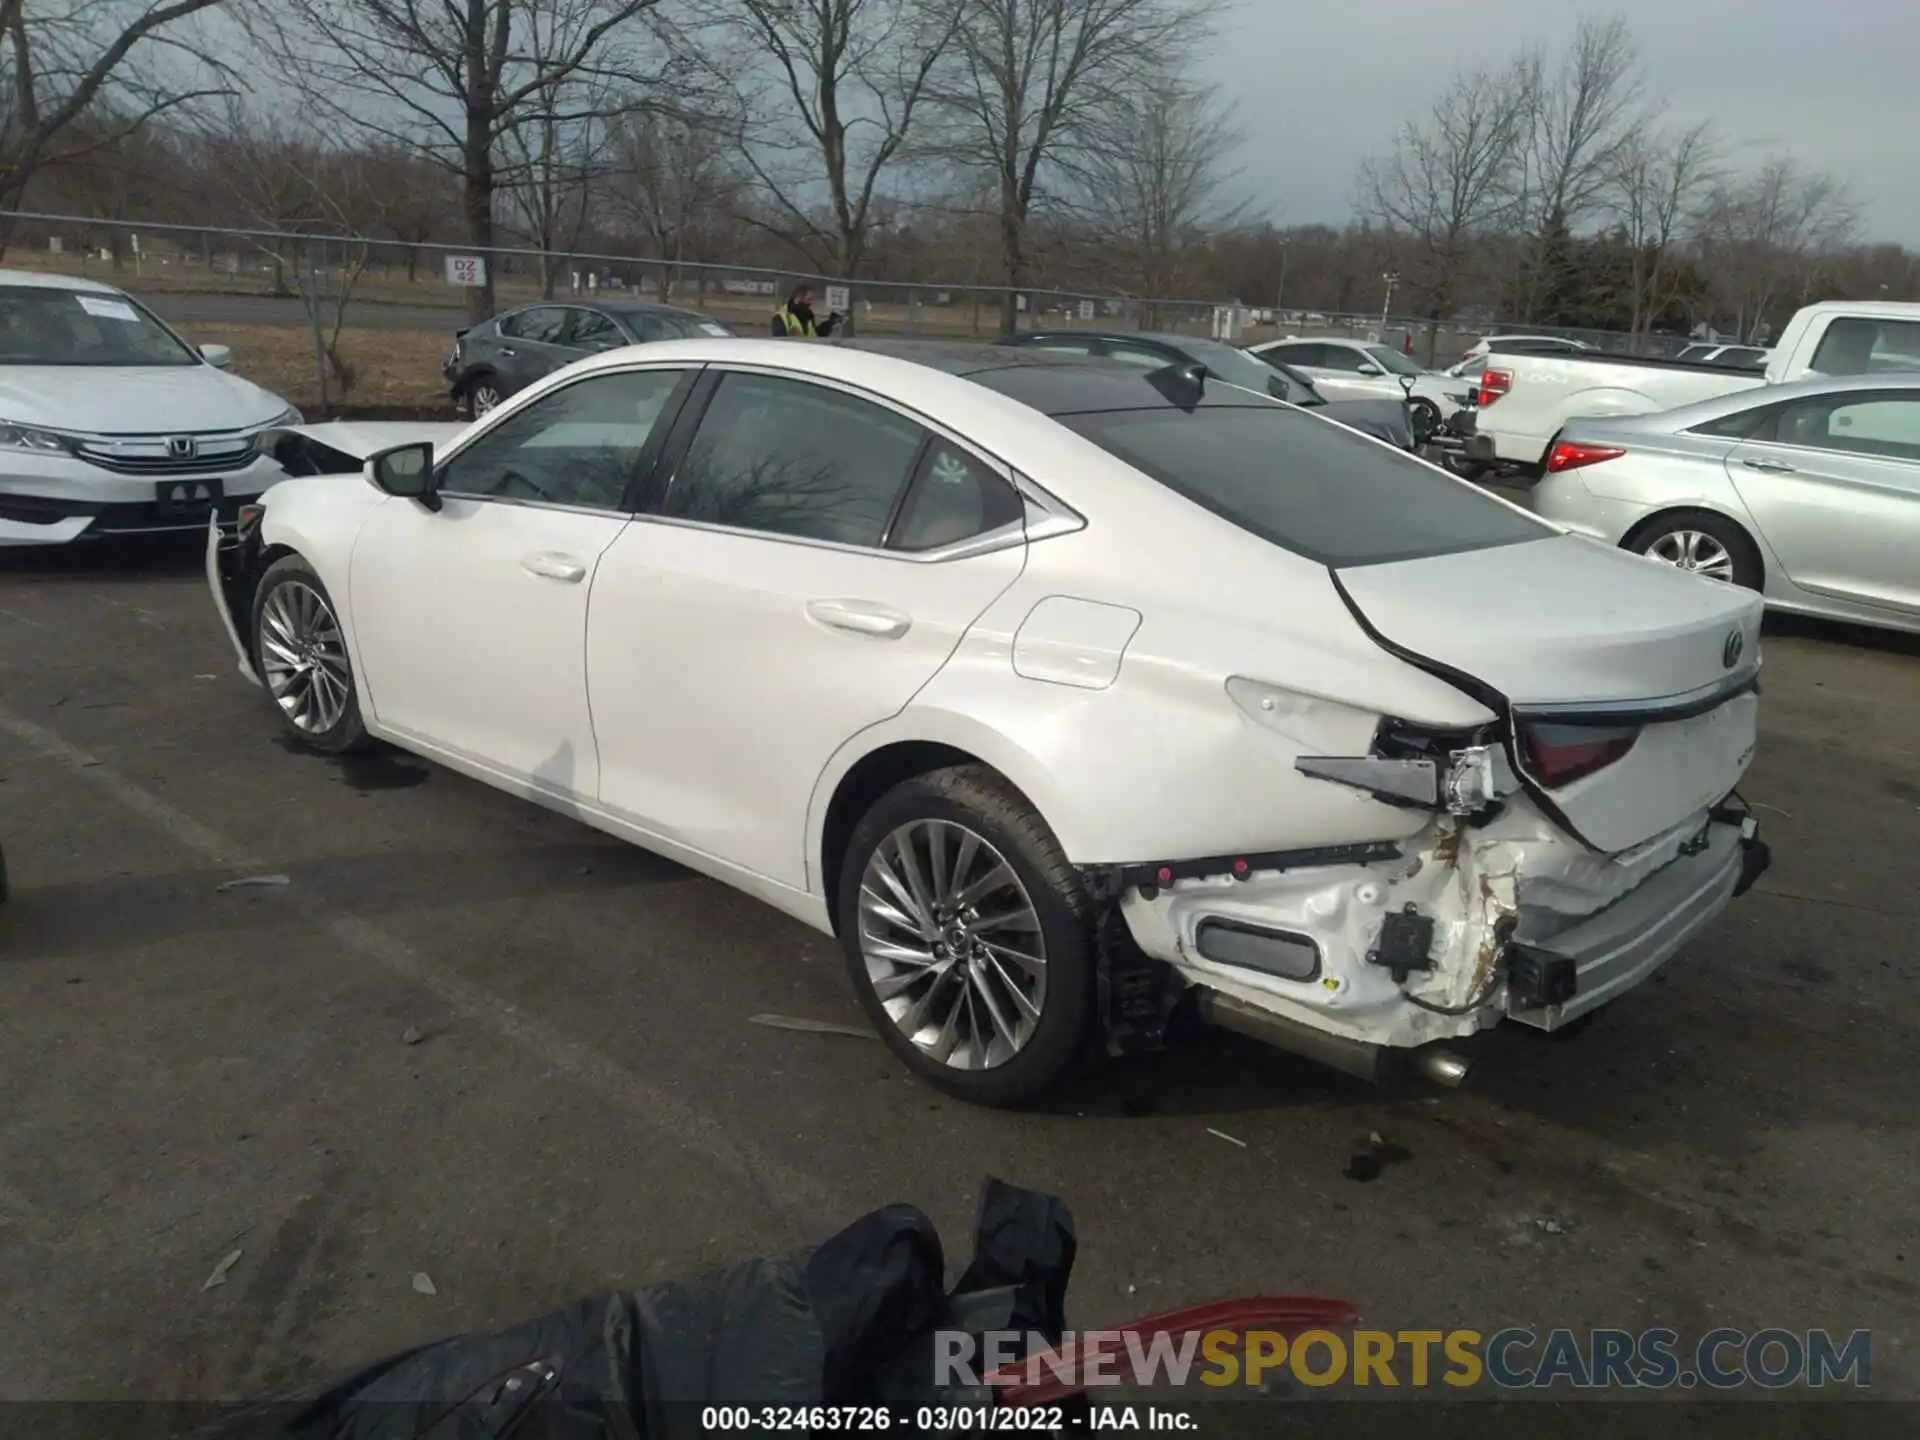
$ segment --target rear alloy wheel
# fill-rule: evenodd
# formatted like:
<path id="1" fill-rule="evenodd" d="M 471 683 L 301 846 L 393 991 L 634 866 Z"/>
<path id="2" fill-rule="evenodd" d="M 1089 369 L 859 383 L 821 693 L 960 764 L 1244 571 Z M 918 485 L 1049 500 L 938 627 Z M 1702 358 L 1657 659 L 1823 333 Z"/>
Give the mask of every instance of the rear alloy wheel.
<path id="1" fill-rule="evenodd" d="M 1441 428 L 1441 416 L 1438 406 L 1428 398 L 1415 398 L 1409 402 L 1409 423 L 1417 441 L 1423 442 Z"/>
<path id="2" fill-rule="evenodd" d="M 849 969 L 863 1006 L 885 1042 L 910 1068 L 947 1092 L 977 1103 L 1008 1106 L 1033 1102 L 1055 1087 L 1079 1058 L 1092 1022 L 1094 958 L 1090 905 L 1078 878 L 1044 824 L 1012 787 L 985 768 L 967 765 L 907 780 L 881 798 L 856 829 L 843 864 L 837 908 Z"/>
<path id="3" fill-rule="evenodd" d="M 464 407 L 469 418 L 477 420 L 498 406 L 503 399 L 496 380 L 490 375 L 482 375 L 470 381 L 464 391 Z"/>
<path id="4" fill-rule="evenodd" d="M 256 592 L 253 613 L 254 650 L 260 674 L 286 730 L 303 746 L 327 753 L 342 753 L 367 744 L 342 628 L 319 576 L 299 556 L 286 556 L 268 568 Z"/>
<path id="5" fill-rule="evenodd" d="M 1702 512 L 1683 512 L 1661 518 L 1629 540 L 1628 548 L 1681 570 L 1746 588 L 1759 590 L 1762 579 L 1760 561 L 1751 540 L 1738 525 L 1720 516 Z"/>

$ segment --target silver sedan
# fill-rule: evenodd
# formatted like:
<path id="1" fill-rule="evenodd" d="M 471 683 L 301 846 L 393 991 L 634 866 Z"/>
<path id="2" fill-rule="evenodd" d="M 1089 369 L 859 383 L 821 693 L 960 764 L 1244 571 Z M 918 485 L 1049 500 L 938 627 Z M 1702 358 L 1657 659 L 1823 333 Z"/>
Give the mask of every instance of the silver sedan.
<path id="1" fill-rule="evenodd" d="M 1572 420 L 1557 438 L 1530 501 L 1537 513 L 1560 526 L 1693 572 L 1760 591 L 1771 608 L 1899 629 L 1920 631 L 1920 373 L 1809 381 L 1747 390 L 1668 412 L 1629 418 Z"/>

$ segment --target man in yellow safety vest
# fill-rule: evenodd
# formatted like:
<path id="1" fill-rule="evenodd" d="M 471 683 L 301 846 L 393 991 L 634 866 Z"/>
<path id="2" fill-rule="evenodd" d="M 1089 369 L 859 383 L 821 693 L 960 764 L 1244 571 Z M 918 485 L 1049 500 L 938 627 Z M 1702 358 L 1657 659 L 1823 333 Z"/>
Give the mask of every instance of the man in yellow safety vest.
<path id="1" fill-rule="evenodd" d="M 816 321 L 812 305 L 812 293 L 810 287 L 803 285 L 796 288 L 772 317 L 772 335 L 783 338 L 824 338 L 830 335 L 843 317 L 836 312 L 830 313 L 826 320 Z"/>

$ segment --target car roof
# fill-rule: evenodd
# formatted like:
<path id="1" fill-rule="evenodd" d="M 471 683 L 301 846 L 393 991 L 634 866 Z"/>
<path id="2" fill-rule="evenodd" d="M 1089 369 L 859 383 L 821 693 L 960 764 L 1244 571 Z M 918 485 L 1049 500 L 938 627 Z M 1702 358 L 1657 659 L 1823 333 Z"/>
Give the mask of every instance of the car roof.
<path id="1" fill-rule="evenodd" d="M 22 269 L 0 268 L 0 286 L 55 289 L 93 293 L 122 294 L 117 288 L 91 279 Z"/>
<path id="2" fill-rule="evenodd" d="M 1051 417 L 1091 412 L 1174 408 L 1175 401 L 1152 382 L 1154 371 L 1097 357 L 1063 354 L 1024 346 L 982 342 L 853 339 L 831 342 L 833 348 L 883 355 L 922 365 L 975 383 L 1020 402 Z M 1203 391 L 1199 404 L 1207 408 L 1271 404 L 1263 398 L 1246 399 L 1246 392 L 1226 385 Z M 1041 332 L 1050 335 L 1093 336 L 1096 332 Z"/>

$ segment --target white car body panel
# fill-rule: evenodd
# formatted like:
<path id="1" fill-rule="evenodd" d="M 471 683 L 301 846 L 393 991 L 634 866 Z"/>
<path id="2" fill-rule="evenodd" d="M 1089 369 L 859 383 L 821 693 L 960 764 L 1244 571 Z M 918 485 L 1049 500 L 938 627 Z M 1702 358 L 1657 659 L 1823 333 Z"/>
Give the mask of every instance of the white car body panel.
<path id="1" fill-rule="evenodd" d="M 1400 378 L 1390 373 L 1369 376 L 1321 365 L 1301 365 L 1284 357 L 1287 347 L 1305 344 L 1333 346 L 1364 356 L 1371 347 L 1366 342 L 1316 338 L 1308 340 L 1293 338 L 1248 347 L 1250 353 L 1263 356 L 1276 355 L 1285 363 L 1305 374 L 1328 400 L 1425 398 L 1434 402 L 1443 419 L 1464 406 L 1471 383 L 1446 374 L 1426 373 L 1412 378 L 1412 386 L 1403 388 Z"/>
<path id="2" fill-rule="evenodd" d="M 1734 370 L 1714 370 L 1694 363 L 1653 366 L 1610 361 L 1603 357 L 1568 357 L 1534 354 L 1492 355 L 1487 364 L 1511 376 L 1508 390 L 1476 411 L 1476 433 L 1485 438 L 1500 461 L 1533 468 L 1542 464 L 1553 438 L 1573 419 L 1622 417 L 1660 412 L 1766 385 L 1787 383 L 1814 375 L 1813 362 L 1833 322 L 1844 319 L 1920 322 L 1920 304 L 1901 302 L 1824 302 L 1802 308 L 1791 319 L 1771 351 L 1764 375 Z"/>
<path id="3" fill-rule="evenodd" d="M 1716 680 L 1728 631 L 1756 643 L 1757 604 L 1564 535 L 1447 557 L 1329 570 L 1202 509 L 1036 410 L 964 379 L 879 354 L 770 341 L 692 339 L 586 360 L 539 383 L 449 441 L 452 454 L 558 386 L 600 371 L 713 364 L 782 372 L 869 394 L 967 441 L 1078 514 L 1080 528 L 936 562 L 674 521 L 445 498 L 442 512 L 383 495 L 359 475 L 288 480 L 268 493 L 258 543 L 304 556 L 339 602 L 368 731 L 719 878 L 822 930 L 832 930 L 826 845 L 835 795 L 861 764 L 902 744 L 947 746 L 997 769 L 1030 801 L 1072 863 L 1092 871 L 1172 860 L 1398 844 L 1401 855 L 1130 891 L 1120 910 L 1139 945 L 1182 977 L 1334 1034 L 1397 1047 L 1484 1028 L 1506 1012 L 1486 983 L 1504 925 L 1580 940 L 1580 971 L 1595 981 L 1564 1014 L 1521 1016 L 1551 1026 L 1633 982 L 1719 911 L 1735 885 L 1724 851 L 1691 848 L 1751 754 L 1751 698 L 1649 732 L 1644 751 L 1561 794 L 1592 847 L 1510 783 L 1498 819 L 1480 828 L 1298 772 L 1300 758 L 1365 755 L 1385 717 L 1454 734 L 1497 726 L 1504 706 L 1663 701 Z M 1223 970 L 1197 954 L 1193 928 L 1209 913 L 1307 929 L 1325 957 L 1325 974 L 1308 985 Z M 1433 969 L 1399 985 L 1367 959 L 1387 917 L 1410 903 L 1437 919 Z M 1682 923 L 1603 936 L 1602 911 L 1656 883 L 1686 898 Z M 579 565 L 577 581 L 526 567 L 530 556 Z M 1469 671 L 1484 695 L 1443 677 Z M 1407 995 L 1462 1012 L 1437 1016 Z"/>

